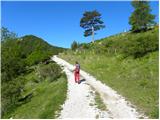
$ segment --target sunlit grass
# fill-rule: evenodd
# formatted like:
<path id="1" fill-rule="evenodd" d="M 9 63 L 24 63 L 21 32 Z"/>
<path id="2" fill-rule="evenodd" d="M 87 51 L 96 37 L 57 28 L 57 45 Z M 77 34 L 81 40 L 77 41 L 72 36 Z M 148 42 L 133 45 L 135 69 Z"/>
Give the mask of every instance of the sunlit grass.
<path id="1" fill-rule="evenodd" d="M 5 118 L 12 118 L 10 117 L 17 119 L 52 119 L 57 117 L 58 116 L 61 109 L 61 106 L 64 102 L 66 98 L 67 90 L 67 79 L 65 75 L 61 75 L 61 77 L 56 80 L 52 82 L 51 82 L 48 80 L 44 80 L 40 82 L 36 83 L 34 79 L 38 79 L 37 75 L 35 71 L 34 71 L 24 77 L 27 79 L 27 83 L 25 85 L 24 91 L 22 92 L 22 96 L 24 96 L 32 92 L 33 92 L 33 97 L 25 103 L 25 102 L 21 105 L 13 110 L 13 112 L 7 115 Z"/>
<path id="2" fill-rule="evenodd" d="M 146 115 L 150 116 L 150 118 L 158 118 L 158 52 L 154 52 L 150 53 L 143 57 L 136 59 L 132 59 L 134 58 L 130 57 L 123 59 L 119 59 L 119 57 L 113 56 L 107 56 L 99 54 L 92 54 L 89 52 L 82 53 L 80 54 L 76 54 L 72 52 L 69 52 L 65 54 L 61 54 L 60 57 L 64 59 L 73 64 L 75 61 L 79 61 L 80 65 L 81 63 L 81 68 L 87 72 L 88 72 L 93 75 L 104 83 L 108 85 L 118 92 L 120 94 L 124 96 L 130 101 L 137 106 L 138 106 L 139 111 L 144 111 Z"/>

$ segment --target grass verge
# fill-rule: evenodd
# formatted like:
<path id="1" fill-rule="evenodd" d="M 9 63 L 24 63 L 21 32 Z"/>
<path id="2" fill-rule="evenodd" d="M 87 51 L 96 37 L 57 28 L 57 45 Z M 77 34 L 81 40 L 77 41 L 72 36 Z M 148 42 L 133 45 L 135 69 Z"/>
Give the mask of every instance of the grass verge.
<path id="1" fill-rule="evenodd" d="M 97 92 L 95 92 L 95 104 L 97 107 L 99 109 L 103 111 L 107 110 L 107 108 L 100 96 L 101 95 Z"/>

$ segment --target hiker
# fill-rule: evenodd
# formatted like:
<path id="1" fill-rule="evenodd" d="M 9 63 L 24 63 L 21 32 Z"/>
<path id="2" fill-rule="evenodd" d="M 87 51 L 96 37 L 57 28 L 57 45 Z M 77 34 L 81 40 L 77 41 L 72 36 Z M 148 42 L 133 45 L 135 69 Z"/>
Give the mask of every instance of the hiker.
<path id="1" fill-rule="evenodd" d="M 76 60 L 75 65 L 74 73 L 75 79 L 75 83 L 78 83 L 79 85 L 80 81 L 80 65 Z"/>

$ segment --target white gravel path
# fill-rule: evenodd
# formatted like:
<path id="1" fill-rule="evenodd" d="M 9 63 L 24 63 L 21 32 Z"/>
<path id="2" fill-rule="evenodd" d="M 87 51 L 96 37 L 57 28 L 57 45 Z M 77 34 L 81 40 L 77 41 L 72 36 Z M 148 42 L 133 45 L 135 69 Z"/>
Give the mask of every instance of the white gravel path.
<path id="1" fill-rule="evenodd" d="M 59 118 L 97 118 L 95 117 L 102 118 L 141 118 L 139 117 L 148 118 L 143 115 L 137 112 L 134 106 L 129 102 L 125 100 L 122 96 L 117 94 L 117 92 L 112 89 L 99 81 L 100 80 L 97 80 L 92 76 L 82 70 L 80 72 L 81 76 L 86 80 L 80 84 L 76 84 L 74 81 L 74 77 L 72 72 L 71 72 L 74 68 L 75 67 L 64 60 L 55 56 L 53 56 L 52 59 L 53 60 L 63 68 L 67 76 L 68 80 L 68 90 L 67 99 L 62 107 L 62 110 Z M 101 96 L 101 98 L 107 107 L 107 111 L 102 111 L 96 108 L 94 99 L 94 94 L 90 94 L 95 92 L 89 87 L 92 86 Z M 92 103 L 92 107 L 91 105 Z"/>

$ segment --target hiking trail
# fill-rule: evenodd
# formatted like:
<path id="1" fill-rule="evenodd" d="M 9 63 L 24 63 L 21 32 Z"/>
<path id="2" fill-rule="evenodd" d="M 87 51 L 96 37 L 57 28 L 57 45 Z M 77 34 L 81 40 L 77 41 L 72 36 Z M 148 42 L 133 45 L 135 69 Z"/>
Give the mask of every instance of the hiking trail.
<path id="1" fill-rule="evenodd" d="M 61 110 L 59 118 L 148 118 L 141 113 L 138 113 L 135 106 L 133 106 L 130 102 L 125 100 L 125 98 L 118 94 L 118 93 L 108 86 L 104 84 L 98 80 L 81 69 L 80 73 L 81 77 L 80 76 L 81 83 L 79 84 L 75 83 L 74 79 L 74 75 L 73 72 L 74 66 L 70 64 L 64 60 L 54 55 L 51 59 L 61 66 L 66 74 L 67 75 L 68 83 L 67 98 L 65 102 L 62 106 L 62 110 Z M 101 98 L 106 106 L 107 110 L 99 110 L 95 104 L 95 91 L 99 93 Z"/>

